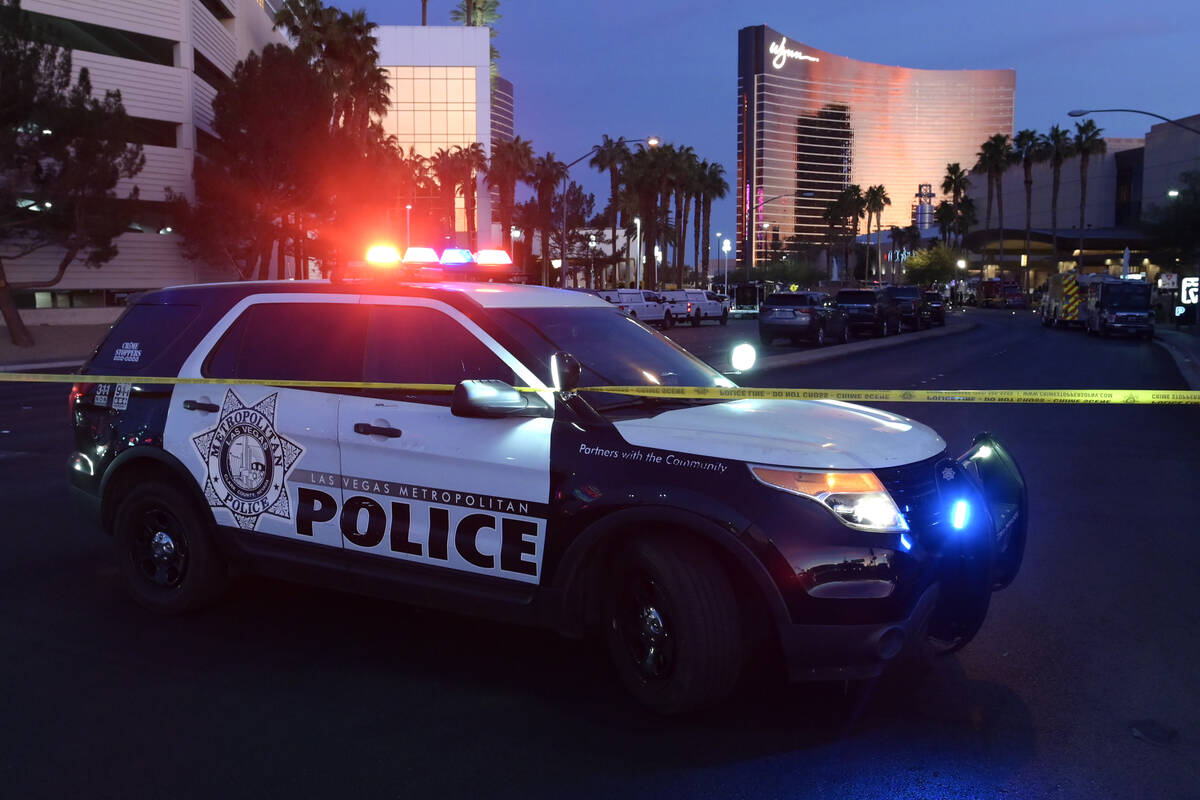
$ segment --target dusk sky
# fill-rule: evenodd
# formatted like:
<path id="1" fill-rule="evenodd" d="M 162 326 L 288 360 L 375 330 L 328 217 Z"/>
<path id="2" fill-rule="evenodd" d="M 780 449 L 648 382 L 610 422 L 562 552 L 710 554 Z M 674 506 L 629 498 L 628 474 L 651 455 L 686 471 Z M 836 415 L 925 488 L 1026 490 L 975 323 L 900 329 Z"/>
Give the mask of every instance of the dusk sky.
<path id="1" fill-rule="evenodd" d="M 551 151 L 563 162 L 578 157 L 605 134 L 635 138 L 654 134 L 674 143 L 692 145 L 700 157 L 724 164 L 731 185 L 734 180 L 737 30 L 764 23 L 797 42 L 854 59 L 915 68 L 946 69 L 1014 68 L 1017 79 L 1015 126 L 1043 131 L 1053 124 L 1072 127 L 1066 112 L 1073 108 L 1138 108 L 1177 118 L 1200 112 L 1200 4 L 1193 0 L 1003 0 L 993 3 L 932 1 L 818 3 L 792 0 L 659 2 L 636 0 L 502 0 L 496 40 L 501 73 L 515 84 L 517 134 L 533 141 L 536 153 Z M 347 9 L 365 7 L 371 20 L 383 25 L 420 24 L 420 0 L 344 0 L 331 3 Z M 1107 136 L 1142 136 L 1155 120 L 1137 114 L 1103 114 L 1093 117 Z M 598 211 L 607 202 L 608 182 L 583 162 L 570 175 L 595 194 Z M 729 198 L 713 207 L 713 230 L 732 232 L 734 205 Z M 454 0 L 429 0 L 429 24 L 446 24 Z"/>

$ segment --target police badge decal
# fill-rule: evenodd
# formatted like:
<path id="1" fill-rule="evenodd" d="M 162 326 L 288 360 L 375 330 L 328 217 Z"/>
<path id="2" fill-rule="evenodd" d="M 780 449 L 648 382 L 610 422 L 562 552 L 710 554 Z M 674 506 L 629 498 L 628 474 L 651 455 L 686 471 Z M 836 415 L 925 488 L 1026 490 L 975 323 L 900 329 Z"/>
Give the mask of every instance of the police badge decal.
<path id="1" fill-rule="evenodd" d="M 285 484 L 286 477 L 303 452 L 302 447 L 280 435 L 274 428 L 277 394 L 272 394 L 253 406 L 247 406 L 232 388 L 226 394 L 216 426 L 194 437 L 193 441 L 206 465 L 207 477 L 204 490 L 205 497 L 211 507 L 228 509 L 241 529 L 254 530 L 261 515 L 268 514 L 285 519 L 292 518 Z"/>

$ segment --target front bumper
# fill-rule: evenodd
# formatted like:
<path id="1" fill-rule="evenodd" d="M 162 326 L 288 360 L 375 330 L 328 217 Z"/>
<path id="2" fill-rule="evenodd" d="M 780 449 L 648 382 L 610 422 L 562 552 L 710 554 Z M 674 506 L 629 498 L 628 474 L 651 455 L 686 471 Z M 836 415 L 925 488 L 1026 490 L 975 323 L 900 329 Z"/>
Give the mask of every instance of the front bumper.
<path id="1" fill-rule="evenodd" d="M 816 681 L 862 679 L 878 676 L 913 636 L 922 635 L 937 604 L 939 586 L 935 582 L 922 593 L 907 617 L 896 622 L 850 625 L 791 624 L 779 626 L 778 636 L 790 681 Z"/>

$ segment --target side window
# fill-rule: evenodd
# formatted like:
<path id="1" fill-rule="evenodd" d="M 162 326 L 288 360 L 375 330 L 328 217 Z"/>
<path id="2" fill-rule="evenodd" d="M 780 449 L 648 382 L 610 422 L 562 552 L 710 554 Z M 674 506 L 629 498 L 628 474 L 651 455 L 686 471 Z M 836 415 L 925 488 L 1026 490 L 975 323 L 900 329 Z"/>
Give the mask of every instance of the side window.
<path id="1" fill-rule="evenodd" d="M 442 384 L 453 385 L 468 379 L 493 379 L 516 385 L 516 375 L 498 356 L 458 322 L 440 311 L 424 307 L 379 305 L 371 307 L 371 320 L 368 337 L 365 376 L 367 382 Z M 452 396 L 445 392 L 430 392 L 363 390 L 368 395 L 392 399 L 448 405 Z"/>
<path id="2" fill-rule="evenodd" d="M 217 344 L 204 365 L 204 374 L 209 377 L 262 380 L 362 381 L 362 363 L 366 334 L 366 312 L 356 303 L 258 303 L 246 309 Z"/>

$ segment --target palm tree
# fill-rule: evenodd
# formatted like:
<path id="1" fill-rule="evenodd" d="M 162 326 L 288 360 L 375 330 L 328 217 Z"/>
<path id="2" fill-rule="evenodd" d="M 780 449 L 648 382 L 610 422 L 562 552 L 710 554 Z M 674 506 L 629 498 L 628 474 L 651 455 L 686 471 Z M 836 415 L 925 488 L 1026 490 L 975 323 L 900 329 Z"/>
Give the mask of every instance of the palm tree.
<path id="1" fill-rule="evenodd" d="M 850 220 L 852 233 L 847 242 L 846 263 L 849 263 L 849 253 L 857 239 L 859 228 L 859 220 L 867 215 L 867 205 L 865 196 L 860 186 L 856 184 L 850 184 L 842 191 L 841 196 L 846 217 Z M 864 276 L 869 277 L 868 273 L 864 270 Z"/>
<path id="2" fill-rule="evenodd" d="M 456 147 L 455 155 L 459 163 L 459 178 L 464 199 L 468 240 L 468 247 L 473 251 L 477 249 L 476 194 L 477 186 L 477 177 L 480 172 L 486 172 L 488 165 L 486 154 L 481 143 L 475 142 L 465 147 Z"/>
<path id="3" fill-rule="evenodd" d="M 429 160 L 431 170 L 436 180 L 442 205 L 442 229 L 452 237 L 456 231 L 456 216 L 455 199 L 461 182 L 460 177 L 461 163 L 452 149 L 439 148 Z"/>
<path id="4" fill-rule="evenodd" d="M 941 187 L 942 194 L 950 194 L 954 211 L 957 216 L 962 198 L 970 186 L 969 173 L 961 167 L 959 161 L 947 164 Z"/>
<path id="5" fill-rule="evenodd" d="M 702 188 L 700 213 L 702 217 L 703 274 L 707 277 L 709 272 L 711 235 L 710 230 L 711 212 L 713 200 L 724 198 L 728 192 L 729 186 L 725 178 L 725 169 L 720 163 L 709 163 L 701 179 Z"/>
<path id="6" fill-rule="evenodd" d="M 450 21 L 468 26 L 489 27 L 489 38 L 494 39 L 496 34 L 494 28 L 495 24 L 501 17 L 498 11 L 499 0 L 461 0 L 450 12 Z M 490 45 L 490 74 L 494 78 L 498 73 L 497 61 L 500 55 L 494 45 Z"/>
<path id="7" fill-rule="evenodd" d="M 517 183 L 526 179 L 532 170 L 534 160 L 532 143 L 518 136 L 511 140 L 493 143 L 493 153 L 487 177 L 489 186 L 497 190 L 499 196 L 498 213 L 501 228 L 503 248 L 511 253 L 512 246 L 512 228 L 515 209 L 515 189 Z"/>
<path id="8" fill-rule="evenodd" d="M 659 211 L 662 180 L 661 176 L 665 160 L 662 147 L 649 148 L 639 145 L 638 151 L 632 153 L 625 163 L 622 172 L 622 182 L 631 200 L 635 205 L 641 224 L 641 240 L 638 244 L 640 250 L 644 249 L 647 255 L 643 279 L 646 288 L 657 289 L 657 266 L 652 254 L 658 236 L 660 217 Z M 627 225 L 627 236 L 630 228 L 635 226 Z M 646 248 L 643 243 L 650 243 L 650 247 Z"/>
<path id="9" fill-rule="evenodd" d="M 321 0 L 285 0 L 276 12 L 273 22 L 274 29 L 282 29 L 295 44 L 293 50 L 310 65 L 321 58 L 328 29 L 335 23 L 337 13 L 336 9 L 325 7 Z"/>
<path id="10" fill-rule="evenodd" d="M 1048 157 L 1052 170 L 1052 203 L 1051 207 L 1052 247 L 1057 270 L 1058 253 L 1057 242 L 1057 204 L 1058 200 L 1062 165 L 1066 160 L 1074 155 L 1074 143 L 1067 131 L 1054 124 L 1049 131 L 1045 138 Z"/>
<path id="11" fill-rule="evenodd" d="M 527 180 L 534 188 L 537 200 L 538 218 L 541 240 L 542 268 L 542 285 L 550 285 L 550 256 L 551 252 L 550 233 L 553 227 L 553 203 L 556 185 L 567 175 L 566 165 L 556 159 L 552 152 L 548 152 L 543 156 L 536 157 Z"/>
<path id="12" fill-rule="evenodd" d="M 1032 170 L 1034 163 L 1042 161 L 1047 157 L 1047 149 L 1045 138 L 1032 129 L 1023 129 L 1014 136 L 1014 151 L 1021 160 L 1024 172 L 1024 182 L 1026 209 L 1024 251 L 1026 266 L 1024 272 L 1024 287 L 1028 292 L 1028 266 L 1030 259 L 1031 213 L 1032 189 L 1033 185 Z"/>
<path id="13" fill-rule="evenodd" d="M 611 236 L 612 258 L 614 270 L 614 283 L 617 260 L 617 230 L 622 167 L 630 155 L 629 147 L 622 136 L 614 140 L 604 133 L 601 144 L 595 146 L 595 151 L 589 165 L 601 172 L 608 170 L 610 181 Z"/>
<path id="14" fill-rule="evenodd" d="M 1079 248 L 1080 254 L 1077 268 L 1082 272 L 1087 186 L 1087 176 L 1090 157 L 1094 155 L 1101 156 L 1106 152 L 1106 141 L 1101 137 L 1102 131 L 1092 120 L 1088 119 L 1084 122 L 1075 124 L 1076 131 L 1073 141 L 1074 150 L 1079 157 L 1080 179 L 1080 211 Z"/>
<path id="15" fill-rule="evenodd" d="M 422 26 L 427 26 L 427 20 L 428 0 L 421 0 L 421 21 Z"/>
<path id="16" fill-rule="evenodd" d="M 871 217 L 874 216 L 876 223 L 877 245 L 877 274 L 882 282 L 883 276 L 881 232 L 881 218 L 884 208 L 891 205 L 891 200 L 887 193 L 884 185 L 869 186 L 864 195 L 867 212 L 867 220 L 868 236 L 870 232 Z"/>
<path id="17" fill-rule="evenodd" d="M 957 216 L 952 202 L 943 200 L 936 207 L 934 211 L 934 219 L 938 226 L 943 244 L 949 244 L 951 233 L 954 229 Z"/>
<path id="18" fill-rule="evenodd" d="M 675 263 L 677 278 L 677 287 L 682 289 L 684 282 L 687 230 L 692 200 L 698 181 L 699 160 L 690 145 L 678 149 L 673 180 L 675 203 Z"/>
<path id="19" fill-rule="evenodd" d="M 891 225 L 889 232 L 889 237 L 891 248 L 891 259 L 894 263 L 897 259 L 897 254 L 903 245 L 904 237 L 903 231 L 899 226 Z"/>
<path id="20" fill-rule="evenodd" d="M 981 146 L 974 171 L 986 173 L 988 182 L 987 208 L 985 218 L 985 229 L 990 231 L 990 218 L 993 192 L 996 198 L 1000 231 L 999 248 L 999 261 L 1002 270 L 1004 253 L 1003 244 L 1004 237 L 1003 230 L 1002 175 L 1013 162 L 1013 156 L 1009 136 L 1002 133 L 997 133 L 988 138 Z"/>

